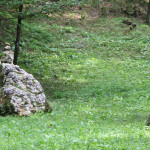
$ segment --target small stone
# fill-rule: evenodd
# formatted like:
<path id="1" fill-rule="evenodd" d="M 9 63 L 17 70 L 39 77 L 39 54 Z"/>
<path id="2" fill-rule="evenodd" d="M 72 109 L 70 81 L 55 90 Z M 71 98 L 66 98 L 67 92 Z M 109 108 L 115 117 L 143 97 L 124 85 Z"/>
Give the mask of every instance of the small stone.
<path id="1" fill-rule="evenodd" d="M 6 46 L 10 46 L 10 43 L 6 42 L 5 45 Z"/>
<path id="2" fill-rule="evenodd" d="M 2 63 L 6 63 L 13 64 L 14 57 L 14 53 L 11 49 L 11 47 L 9 43 L 4 44 L 7 46 L 4 47 L 4 51 L 3 54 L 4 54 L 1 59 L 0 62 Z"/>
<path id="3" fill-rule="evenodd" d="M 11 50 L 11 47 L 8 45 L 4 47 L 4 51 L 8 51 Z"/>
<path id="4" fill-rule="evenodd" d="M 1 59 L 1 63 L 6 63 L 13 64 L 14 56 L 14 52 L 10 50 L 11 51 L 4 51 L 4 53 L 2 54 L 4 54 Z"/>

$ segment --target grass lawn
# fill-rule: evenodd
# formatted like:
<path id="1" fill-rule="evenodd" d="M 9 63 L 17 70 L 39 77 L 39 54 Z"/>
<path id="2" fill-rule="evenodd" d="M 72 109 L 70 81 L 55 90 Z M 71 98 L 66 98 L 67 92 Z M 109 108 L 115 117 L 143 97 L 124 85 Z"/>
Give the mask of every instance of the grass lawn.
<path id="1" fill-rule="evenodd" d="M 0 149 L 3 150 L 64 150 L 150 150 L 150 128 L 145 126 L 146 120 L 150 111 L 150 56 L 150 27 L 140 23 L 139 21 L 133 19 L 137 24 L 136 29 L 130 31 L 128 26 L 122 24 L 123 17 L 106 17 L 88 20 L 69 20 L 69 24 L 65 26 L 59 19 L 53 23 L 46 21 L 44 24 L 39 21 L 35 23 L 24 22 L 23 26 L 22 49 L 20 53 L 19 65 L 37 78 L 43 86 L 49 101 L 53 108 L 53 112 L 51 114 L 39 112 L 28 117 L 22 117 L 12 116 L 0 117 Z"/>

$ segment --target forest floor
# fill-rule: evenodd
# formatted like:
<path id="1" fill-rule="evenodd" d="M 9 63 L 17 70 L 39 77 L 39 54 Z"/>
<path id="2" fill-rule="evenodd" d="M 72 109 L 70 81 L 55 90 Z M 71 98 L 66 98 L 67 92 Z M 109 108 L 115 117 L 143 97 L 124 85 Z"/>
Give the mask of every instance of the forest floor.
<path id="1" fill-rule="evenodd" d="M 34 114 L 29 117 L 22 117 L 12 116 L 0 117 L 0 149 L 3 150 L 64 150 L 141 150 L 150 150 L 150 128 L 145 126 L 146 120 L 150 111 L 150 39 L 149 35 L 150 31 L 150 27 L 144 24 L 140 20 L 133 18 L 129 19 L 138 25 L 132 30 L 126 25 L 121 22 L 128 17 L 123 17 L 107 16 L 101 17 L 94 11 L 89 14 L 82 11 L 78 11 L 73 13 L 67 13 L 62 16 L 57 15 L 44 19 L 32 21 L 33 20 L 24 20 L 22 30 L 23 30 L 22 37 L 21 50 L 19 58 L 19 65 L 27 71 L 33 74 L 42 84 L 50 104 L 53 108 L 53 113 L 38 113 Z"/>

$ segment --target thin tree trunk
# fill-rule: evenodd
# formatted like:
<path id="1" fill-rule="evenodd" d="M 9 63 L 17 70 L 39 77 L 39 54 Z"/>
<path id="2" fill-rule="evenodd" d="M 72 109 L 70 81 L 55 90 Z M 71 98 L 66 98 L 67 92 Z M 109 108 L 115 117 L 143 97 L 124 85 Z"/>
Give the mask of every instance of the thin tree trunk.
<path id="1" fill-rule="evenodd" d="M 20 4 L 18 16 L 17 30 L 15 45 L 14 59 L 14 62 L 13 62 L 16 66 L 18 61 L 19 45 L 20 43 L 21 29 L 21 24 L 22 18 L 21 14 L 23 9 L 23 3 L 21 6 Z"/>
<path id="2" fill-rule="evenodd" d="M 146 23 L 149 24 L 150 14 L 150 0 L 149 1 L 149 3 L 147 12 L 146 19 Z"/>

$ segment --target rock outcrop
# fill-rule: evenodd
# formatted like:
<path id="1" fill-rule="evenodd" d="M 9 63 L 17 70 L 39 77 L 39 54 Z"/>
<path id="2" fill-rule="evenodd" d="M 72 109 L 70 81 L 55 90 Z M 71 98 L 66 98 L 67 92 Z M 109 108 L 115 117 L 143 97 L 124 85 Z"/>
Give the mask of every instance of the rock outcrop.
<path id="1" fill-rule="evenodd" d="M 52 110 L 47 101 L 43 89 L 40 84 L 33 76 L 22 69 L 18 66 L 12 64 L 13 60 L 12 50 L 11 52 L 7 50 L 7 54 L 5 53 L 6 51 L 4 51 L 4 55 L 1 61 L 1 69 L 0 78 L 3 79 L 2 87 L 0 89 L 0 114 L 2 115 L 15 113 L 21 116 L 23 115 L 25 116 L 29 116 L 32 112 L 43 111 L 50 111 Z"/>

